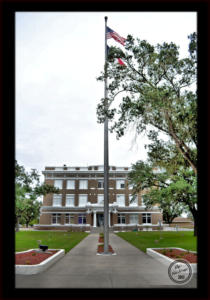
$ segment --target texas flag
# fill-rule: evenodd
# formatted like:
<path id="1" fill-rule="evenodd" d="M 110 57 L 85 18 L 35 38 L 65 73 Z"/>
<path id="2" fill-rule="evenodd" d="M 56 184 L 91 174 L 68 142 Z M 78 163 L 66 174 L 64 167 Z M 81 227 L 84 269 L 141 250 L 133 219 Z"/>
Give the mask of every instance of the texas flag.
<path id="1" fill-rule="evenodd" d="M 119 58 L 118 57 L 118 61 L 121 66 L 126 66 L 123 61 Z"/>
<path id="2" fill-rule="evenodd" d="M 117 58 L 118 62 L 121 66 L 126 66 L 124 62 L 119 58 Z M 109 55 L 109 52 L 110 48 L 107 44 L 107 55 Z"/>

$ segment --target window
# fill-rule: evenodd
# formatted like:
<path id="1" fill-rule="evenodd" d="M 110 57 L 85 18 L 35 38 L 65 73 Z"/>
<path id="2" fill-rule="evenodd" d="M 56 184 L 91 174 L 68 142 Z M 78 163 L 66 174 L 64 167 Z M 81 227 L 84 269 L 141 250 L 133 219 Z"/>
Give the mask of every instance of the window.
<path id="1" fill-rule="evenodd" d="M 123 194 L 120 194 L 116 195 L 117 200 L 117 204 L 120 206 L 125 206 L 125 195 Z"/>
<path id="2" fill-rule="evenodd" d="M 74 195 L 70 194 L 66 194 L 66 206 L 74 206 Z"/>
<path id="3" fill-rule="evenodd" d="M 88 187 L 88 181 L 86 180 L 80 180 L 79 183 L 79 189 L 87 189 Z"/>
<path id="4" fill-rule="evenodd" d="M 151 223 L 151 214 L 149 213 L 143 213 L 142 216 L 142 223 Z"/>
<path id="5" fill-rule="evenodd" d="M 98 204 L 104 204 L 104 194 L 98 194 Z"/>
<path id="6" fill-rule="evenodd" d="M 62 189 L 62 180 L 54 180 L 54 187 L 61 189 Z"/>
<path id="7" fill-rule="evenodd" d="M 79 214 L 78 219 L 78 224 L 86 224 L 86 215 L 84 214 Z"/>
<path id="8" fill-rule="evenodd" d="M 125 180 L 117 180 L 116 183 L 117 184 L 116 187 L 118 189 L 124 189 L 125 187 Z"/>
<path id="9" fill-rule="evenodd" d="M 130 215 L 130 224 L 138 224 L 139 223 L 138 214 L 132 214 L 134 215 Z"/>
<path id="10" fill-rule="evenodd" d="M 125 224 L 125 215 L 123 214 L 118 214 L 118 224 Z"/>
<path id="11" fill-rule="evenodd" d="M 61 222 L 61 214 L 52 214 L 52 224 L 60 224 Z"/>
<path id="12" fill-rule="evenodd" d="M 85 206 L 87 203 L 87 195 L 79 195 L 79 206 Z"/>
<path id="13" fill-rule="evenodd" d="M 103 189 L 104 187 L 104 181 L 102 180 L 98 180 L 98 188 L 99 188 Z"/>
<path id="14" fill-rule="evenodd" d="M 65 214 L 65 224 L 74 224 L 74 216 L 69 214 Z"/>
<path id="15" fill-rule="evenodd" d="M 66 188 L 69 189 L 75 189 L 75 180 L 67 180 L 67 183 Z"/>
<path id="16" fill-rule="evenodd" d="M 138 199 L 137 195 L 133 196 L 134 195 L 129 195 L 129 206 L 138 206 Z"/>
<path id="17" fill-rule="evenodd" d="M 62 200 L 62 194 L 54 194 L 53 197 L 53 206 L 56 206 L 54 207 L 58 206 L 62 206 L 62 202 L 61 204 Z"/>

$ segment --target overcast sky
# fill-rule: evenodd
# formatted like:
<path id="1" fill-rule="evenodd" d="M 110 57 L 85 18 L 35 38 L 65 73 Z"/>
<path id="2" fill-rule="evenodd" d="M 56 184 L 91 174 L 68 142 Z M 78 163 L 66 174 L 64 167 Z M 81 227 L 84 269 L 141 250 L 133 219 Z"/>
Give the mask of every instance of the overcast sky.
<path id="1" fill-rule="evenodd" d="M 104 94 L 104 84 L 96 80 L 104 66 L 104 16 L 108 16 L 108 26 L 125 38 L 129 34 L 146 40 L 154 45 L 165 42 L 173 42 L 180 46 L 181 57 L 188 56 L 188 35 L 196 30 L 196 12 L 160 12 L 141 13 L 135 12 L 123 13 L 97 12 L 91 13 L 61 12 L 42 12 L 17 12 L 16 17 L 16 160 L 27 169 L 35 168 L 41 172 L 45 166 L 61 166 L 65 164 L 69 166 L 103 165 L 103 124 L 97 124 L 96 109 L 97 105 Z M 132 143 L 135 133 L 130 131 L 121 140 L 116 140 L 115 134 L 109 134 L 109 165 L 128 166 L 140 159 L 145 160 L 147 155 L 143 145 L 147 142 L 146 137 L 139 137 L 132 148 Z M 108 45 L 120 46 L 120 44 L 109 38 Z"/>

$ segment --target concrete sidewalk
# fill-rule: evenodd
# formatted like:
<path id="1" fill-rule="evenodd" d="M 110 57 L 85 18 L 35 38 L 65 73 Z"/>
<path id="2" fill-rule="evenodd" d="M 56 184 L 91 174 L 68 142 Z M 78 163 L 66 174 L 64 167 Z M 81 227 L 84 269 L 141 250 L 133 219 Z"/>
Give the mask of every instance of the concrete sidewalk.
<path id="1" fill-rule="evenodd" d="M 196 288 L 196 276 L 186 285 L 175 284 L 168 276 L 168 268 L 122 239 L 114 234 L 110 233 L 110 244 L 118 255 L 106 256 L 96 255 L 99 233 L 95 234 L 90 234 L 60 260 L 42 273 L 34 275 L 16 275 L 16 288 L 187 288 Z"/>

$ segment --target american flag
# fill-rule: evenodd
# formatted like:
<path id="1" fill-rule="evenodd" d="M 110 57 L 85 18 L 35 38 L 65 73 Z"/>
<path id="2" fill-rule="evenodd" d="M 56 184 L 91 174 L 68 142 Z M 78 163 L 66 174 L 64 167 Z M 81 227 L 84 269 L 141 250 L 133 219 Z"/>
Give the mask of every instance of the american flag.
<path id="1" fill-rule="evenodd" d="M 117 33 L 111 29 L 112 28 L 107 27 L 107 36 L 106 34 L 107 39 L 112 38 L 114 39 L 118 42 L 124 46 L 124 44 L 126 40 L 126 39 L 122 37 Z"/>

